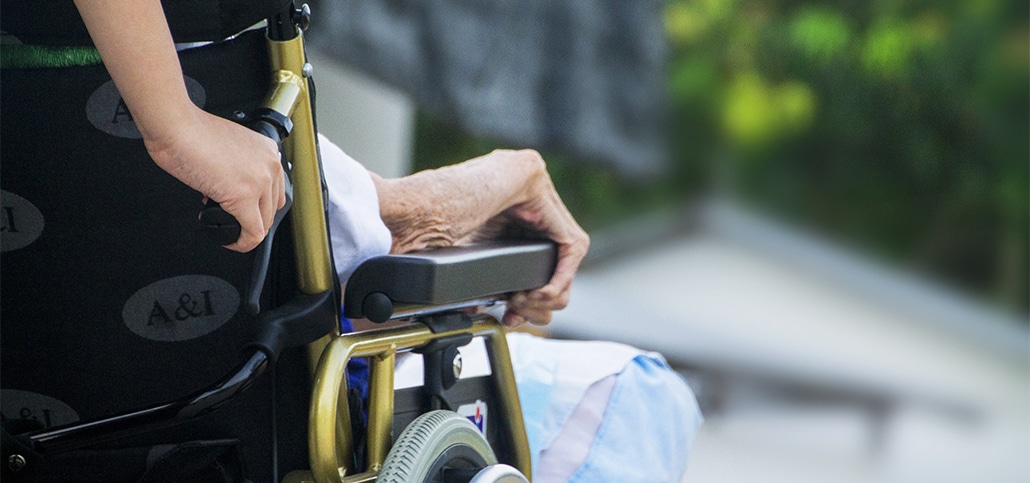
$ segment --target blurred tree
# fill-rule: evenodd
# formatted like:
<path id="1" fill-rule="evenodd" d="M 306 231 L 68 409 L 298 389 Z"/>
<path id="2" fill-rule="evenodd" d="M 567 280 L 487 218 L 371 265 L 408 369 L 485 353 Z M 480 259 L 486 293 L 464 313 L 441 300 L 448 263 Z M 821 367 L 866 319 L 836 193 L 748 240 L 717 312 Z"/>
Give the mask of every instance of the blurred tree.
<path id="1" fill-rule="evenodd" d="M 1030 151 L 1030 96 L 1030 34 L 1027 2 L 996 0 L 933 1 L 897 0 L 825 2 L 781 0 L 676 0 L 668 3 L 667 28 L 673 51 L 670 87 L 680 120 L 679 160 L 706 165 L 730 164 L 732 193 L 764 210 L 792 218 L 978 292 L 1012 308 L 1028 311 L 1028 194 Z M 716 136 L 697 126 L 719 126 Z"/>

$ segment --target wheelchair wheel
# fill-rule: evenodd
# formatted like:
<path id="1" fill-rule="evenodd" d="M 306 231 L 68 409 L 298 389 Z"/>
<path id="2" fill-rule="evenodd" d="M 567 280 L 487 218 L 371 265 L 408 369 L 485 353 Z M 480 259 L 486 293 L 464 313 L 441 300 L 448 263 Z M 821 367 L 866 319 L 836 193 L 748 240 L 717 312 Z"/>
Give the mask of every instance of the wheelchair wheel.
<path id="1" fill-rule="evenodd" d="M 488 468 L 497 465 L 497 459 L 487 440 L 471 422 L 454 412 L 439 410 L 424 414 L 415 419 L 402 433 L 388 454 L 377 480 L 378 483 L 433 483 L 468 482 Z M 488 481 L 518 481 L 506 479 L 491 479 Z M 488 480 L 474 479 L 484 483 Z"/>
<path id="2" fill-rule="evenodd" d="M 529 483 L 525 476 L 516 469 L 510 466 L 502 464 L 498 464 L 483 469 L 472 478 L 468 483 Z"/>

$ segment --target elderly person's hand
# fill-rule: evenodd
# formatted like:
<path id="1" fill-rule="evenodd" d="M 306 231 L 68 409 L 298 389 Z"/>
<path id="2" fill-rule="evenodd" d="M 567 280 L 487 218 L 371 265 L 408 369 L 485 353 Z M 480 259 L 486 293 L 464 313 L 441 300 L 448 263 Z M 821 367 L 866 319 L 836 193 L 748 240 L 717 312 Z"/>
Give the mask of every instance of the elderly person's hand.
<path id="1" fill-rule="evenodd" d="M 510 151 L 498 150 L 460 164 L 422 172 L 403 178 L 387 180 L 373 175 L 379 195 L 381 216 L 393 235 L 392 253 L 402 253 L 490 238 L 503 238 L 504 234 L 519 233 L 545 237 L 556 242 L 559 248 L 559 256 L 555 272 L 548 284 L 535 290 L 512 294 L 502 322 L 510 328 L 528 322 L 543 326 L 551 321 L 552 311 L 565 308 L 568 304 L 573 278 L 589 247 L 589 237 L 573 218 L 560 199 L 548 174 L 542 157 L 533 150 Z"/>

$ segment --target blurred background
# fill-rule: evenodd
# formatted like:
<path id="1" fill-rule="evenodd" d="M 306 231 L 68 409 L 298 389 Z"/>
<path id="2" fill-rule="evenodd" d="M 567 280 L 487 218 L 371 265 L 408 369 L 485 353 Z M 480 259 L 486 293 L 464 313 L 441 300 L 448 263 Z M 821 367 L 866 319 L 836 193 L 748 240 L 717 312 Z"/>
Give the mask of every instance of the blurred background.
<path id="1" fill-rule="evenodd" d="M 529 147 L 543 152 L 558 191 L 594 241 L 568 307 L 547 330 L 554 337 L 618 340 L 662 353 L 694 388 L 707 420 L 692 449 L 686 481 L 993 481 L 1030 482 L 1030 227 L 1030 3 L 1010 0 L 878 0 L 821 2 L 790 0 L 488 1 L 350 0 L 315 3 L 311 37 L 318 85 L 320 129 L 368 168 L 390 177 L 453 163 L 502 147 Z"/>

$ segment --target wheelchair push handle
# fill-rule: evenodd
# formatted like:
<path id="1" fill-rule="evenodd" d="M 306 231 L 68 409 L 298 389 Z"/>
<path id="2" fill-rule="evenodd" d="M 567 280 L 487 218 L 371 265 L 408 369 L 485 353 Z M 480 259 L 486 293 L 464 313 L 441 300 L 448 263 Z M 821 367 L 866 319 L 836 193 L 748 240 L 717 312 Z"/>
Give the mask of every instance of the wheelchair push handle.
<path id="1" fill-rule="evenodd" d="M 272 109 L 262 108 L 255 113 L 256 117 L 248 126 L 255 131 L 268 137 L 274 141 L 279 149 L 284 176 L 285 205 L 276 212 L 272 223 L 265 238 L 256 249 L 256 255 L 246 302 L 244 308 L 251 316 L 260 313 L 260 298 L 266 277 L 271 257 L 272 240 L 281 222 L 293 204 L 293 187 L 290 177 L 290 165 L 282 150 L 282 142 L 292 129 L 292 122 L 289 117 Z M 200 215 L 200 222 L 210 239 L 223 246 L 236 242 L 241 234 L 241 228 L 237 219 L 227 212 L 216 202 L 209 199 Z"/>
<path id="2" fill-rule="evenodd" d="M 222 246 L 229 245 L 237 241 L 241 233 L 241 227 L 238 220 L 222 208 L 217 201 L 208 199 L 200 214 L 200 222 L 208 238 Z M 282 153 L 282 141 L 292 129 L 292 123 L 289 118 L 273 110 L 263 108 L 256 112 L 257 118 L 247 126 L 251 129 L 272 139 Z M 281 160 L 285 177 L 286 203 L 281 209 L 276 212 L 268 237 L 272 237 L 281 220 L 292 204 L 292 184 L 289 174 L 289 168 L 287 160 L 281 154 Z"/>

